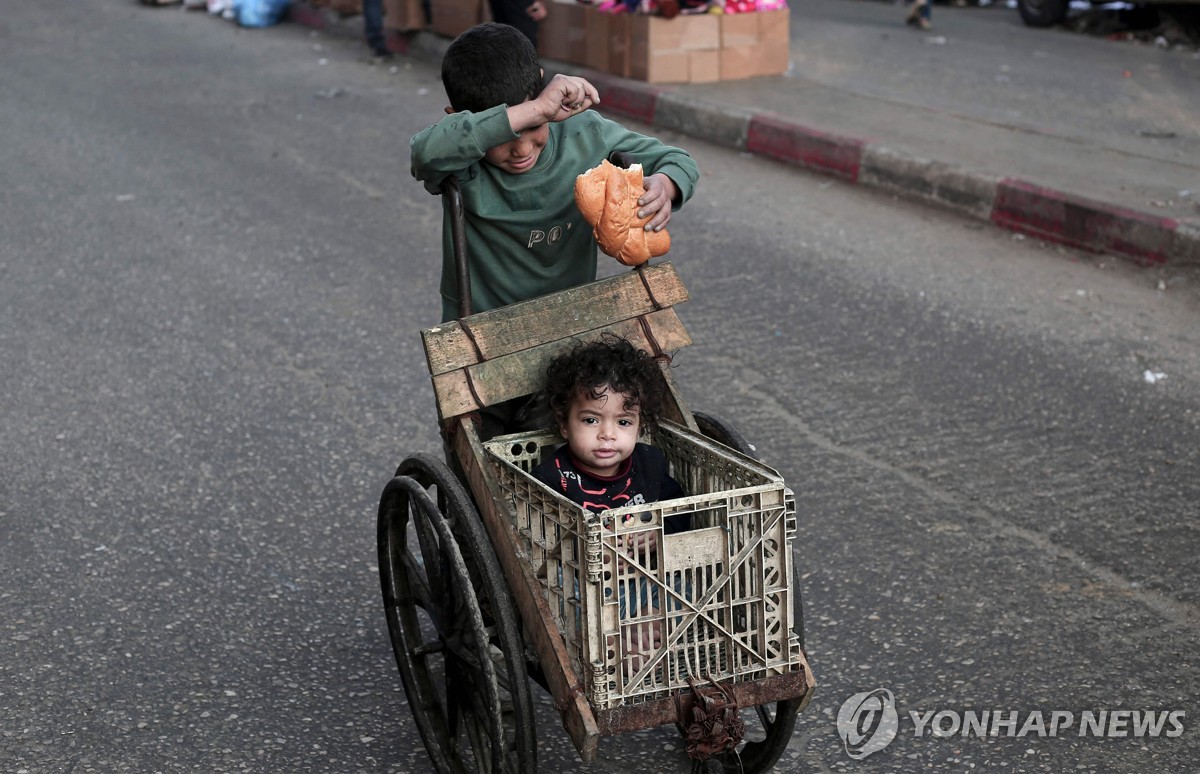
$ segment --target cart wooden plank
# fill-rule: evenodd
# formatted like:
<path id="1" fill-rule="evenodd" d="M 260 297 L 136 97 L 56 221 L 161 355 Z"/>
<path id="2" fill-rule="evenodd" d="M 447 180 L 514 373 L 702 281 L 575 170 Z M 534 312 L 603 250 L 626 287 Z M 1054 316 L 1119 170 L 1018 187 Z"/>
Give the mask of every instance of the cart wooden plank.
<path id="1" fill-rule="evenodd" d="M 439 416 L 445 420 L 511 399 L 533 394 L 543 386 L 547 362 L 562 348 L 561 337 L 553 341 L 434 376 L 433 383 Z M 564 338 L 586 341 L 598 339 L 605 333 L 612 333 L 625 338 L 638 347 L 652 353 L 655 349 L 642 325 L 644 321 L 659 348 L 666 353 L 681 349 L 691 344 L 690 337 L 673 309 L 667 308 L 635 319 L 622 321 L 600 328 L 577 333 Z"/>
<path id="2" fill-rule="evenodd" d="M 802 654 L 802 663 L 797 671 L 764 677 L 739 683 L 723 683 L 732 693 L 739 707 L 746 708 L 782 701 L 800 699 L 798 711 L 803 711 L 811 700 L 815 687 L 815 681 L 806 657 Z M 678 722 L 678 711 L 675 696 L 594 712 L 601 736 L 610 736 Z"/>
<path id="3" fill-rule="evenodd" d="M 557 293 L 474 315 L 465 319 L 466 327 L 457 320 L 421 332 L 431 375 L 436 376 L 487 360 L 494 359 L 546 343 L 548 333 L 555 339 L 568 338 L 687 301 L 689 295 L 670 262 L 645 267 Z"/>
<path id="4" fill-rule="evenodd" d="M 662 417 L 683 425 L 694 432 L 699 433 L 699 429 L 690 409 L 682 397 L 672 376 L 670 364 L 665 362 L 660 363 L 667 386 L 667 397 L 664 401 L 661 412 Z"/>
<path id="5" fill-rule="evenodd" d="M 498 509 L 496 503 L 505 501 L 505 497 L 493 477 L 487 474 L 486 452 L 481 445 L 474 423 L 465 418 L 459 418 L 451 434 L 453 447 L 478 506 L 481 518 L 496 550 L 496 554 L 520 613 L 523 624 L 536 652 L 550 692 L 561 715 L 563 724 L 583 760 L 588 763 L 596 758 L 601 732 L 579 676 L 573 670 L 570 657 L 554 623 L 551 611 L 531 568 L 528 556 L 523 554 L 511 523 Z"/>

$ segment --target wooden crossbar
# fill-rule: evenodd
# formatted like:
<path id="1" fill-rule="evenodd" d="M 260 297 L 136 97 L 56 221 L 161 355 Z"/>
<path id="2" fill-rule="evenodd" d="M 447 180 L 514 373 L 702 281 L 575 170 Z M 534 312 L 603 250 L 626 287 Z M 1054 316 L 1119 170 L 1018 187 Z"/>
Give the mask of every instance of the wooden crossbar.
<path id="1" fill-rule="evenodd" d="M 462 321 L 452 321 L 422 332 L 430 374 L 434 376 L 560 339 L 571 337 L 687 301 L 688 293 L 671 264 L 667 262 L 646 267 L 524 302 L 473 315 Z"/>
<path id="2" fill-rule="evenodd" d="M 487 361 L 435 376 L 433 382 L 439 416 L 445 420 L 511 399 L 533 394 L 540 389 L 545 380 L 545 369 L 550 360 L 564 345 L 573 341 L 589 341 L 597 339 L 606 333 L 612 333 L 627 339 L 636 347 L 652 353 L 653 349 L 639 318 L 621 322 Z M 689 345 L 691 340 L 673 309 L 665 309 L 643 317 L 655 340 L 664 352 L 672 352 Z"/>
<path id="3" fill-rule="evenodd" d="M 543 386 L 546 365 L 563 347 L 578 341 L 593 341 L 609 333 L 628 339 L 633 345 L 655 355 L 672 353 L 691 344 L 691 339 L 672 306 L 689 298 L 671 263 L 664 263 L 452 322 L 422 332 L 440 419 L 444 421 L 508 400 L 533 394 Z"/>

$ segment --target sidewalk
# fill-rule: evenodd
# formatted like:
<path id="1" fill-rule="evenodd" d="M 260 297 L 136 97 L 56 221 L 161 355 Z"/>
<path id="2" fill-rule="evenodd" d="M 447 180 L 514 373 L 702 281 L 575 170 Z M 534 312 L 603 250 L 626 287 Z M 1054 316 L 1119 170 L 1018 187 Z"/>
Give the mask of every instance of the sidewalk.
<path id="1" fill-rule="evenodd" d="M 1153 149 L 1147 153 L 1118 137 L 1092 131 L 1080 122 L 1077 131 L 1057 125 L 1045 130 L 911 101 L 864 94 L 801 76 L 798 63 L 814 68 L 812 47 L 803 42 L 805 5 L 792 3 L 793 70 L 785 76 L 708 84 L 652 85 L 547 61 L 546 71 L 585 74 L 600 89 L 603 111 L 633 118 L 654 127 L 668 129 L 943 208 L 1039 238 L 1096 252 L 1119 255 L 1143 265 L 1200 264 L 1200 167 L 1195 158 L 1177 159 Z M 297 0 L 290 9 L 288 20 L 335 34 L 361 37 L 361 19 L 340 17 Z M 398 53 L 436 65 L 449 41 L 427 32 L 390 35 L 389 46 Z M 839 55 L 821 49 L 820 66 Z M 897 21 L 894 35 L 909 33 Z M 896 16 L 897 6 L 883 6 Z M 864 9 L 879 15 L 879 6 Z"/>

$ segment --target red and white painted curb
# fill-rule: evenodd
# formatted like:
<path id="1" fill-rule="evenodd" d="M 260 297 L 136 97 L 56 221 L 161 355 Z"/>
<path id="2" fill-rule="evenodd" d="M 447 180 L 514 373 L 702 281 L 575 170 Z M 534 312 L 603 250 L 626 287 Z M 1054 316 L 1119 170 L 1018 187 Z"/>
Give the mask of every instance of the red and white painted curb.
<path id="1" fill-rule="evenodd" d="M 704 131 L 719 106 L 688 104 L 662 88 L 588 72 L 602 94 L 602 109 L 657 126 L 732 144 L 738 149 L 779 160 L 813 171 L 945 207 L 1039 239 L 1099 253 L 1118 255 L 1143 265 L 1162 265 L 1168 263 L 1200 263 L 1200 230 L 1171 218 L 1148 214 L 1053 189 L 1028 181 L 980 174 L 854 138 L 821 131 L 772 114 L 735 113 L 715 131 Z M 660 120 L 658 107 L 669 100 L 670 120 Z"/>

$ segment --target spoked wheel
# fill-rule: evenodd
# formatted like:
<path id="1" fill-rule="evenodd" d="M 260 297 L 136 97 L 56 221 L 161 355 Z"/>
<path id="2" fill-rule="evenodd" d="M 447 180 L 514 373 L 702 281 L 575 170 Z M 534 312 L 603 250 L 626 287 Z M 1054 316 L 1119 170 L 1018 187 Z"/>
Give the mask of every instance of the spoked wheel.
<path id="1" fill-rule="evenodd" d="M 523 774 L 536 771 L 535 725 L 519 621 L 503 575 L 477 512 L 465 488 L 441 460 L 421 453 L 405 460 L 383 491 L 378 514 L 378 545 L 380 576 L 390 639 L 412 712 L 432 762 L 439 772 L 452 774 L 483 773 Z"/>
<path id="2" fill-rule="evenodd" d="M 801 700 L 797 698 L 753 707 L 753 718 L 745 710 L 742 715 L 746 728 L 746 734 L 743 743 L 737 751 L 726 754 L 721 761 L 725 772 L 740 772 L 744 774 L 756 774 L 770 770 L 785 750 L 792 736 Z M 757 451 L 734 426 L 719 416 L 694 411 L 693 416 L 702 434 L 754 459 L 758 459 Z M 803 608 L 800 592 L 797 587 L 792 594 L 794 609 L 794 627 L 802 649 L 804 645 Z"/>

